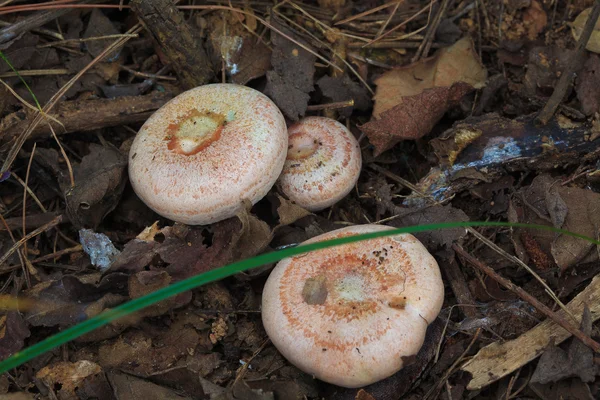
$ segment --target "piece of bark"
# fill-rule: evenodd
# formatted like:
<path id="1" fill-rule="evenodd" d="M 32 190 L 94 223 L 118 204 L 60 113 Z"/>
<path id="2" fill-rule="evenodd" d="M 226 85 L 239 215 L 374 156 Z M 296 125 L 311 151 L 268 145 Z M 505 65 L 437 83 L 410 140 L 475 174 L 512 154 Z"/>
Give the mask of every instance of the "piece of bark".
<path id="1" fill-rule="evenodd" d="M 143 96 L 131 96 L 112 99 L 102 99 L 66 101 L 59 104 L 51 115 L 63 124 L 64 128 L 56 123 L 51 123 L 57 135 L 80 131 L 88 131 L 108 127 L 128 124 L 145 121 L 156 110 L 176 95 L 175 91 L 168 90 L 164 92 L 157 91 Z M 1 151 L 9 147 L 12 143 L 29 125 L 34 117 L 34 111 L 20 111 L 7 115 L 0 123 L 0 143 L 2 143 Z M 40 123 L 34 130 L 29 138 L 36 138 L 51 134 L 48 124 Z"/>
<path id="2" fill-rule="evenodd" d="M 163 52 L 171 62 L 171 66 L 179 78 L 183 87 L 188 89 L 208 83 L 214 76 L 210 61 L 202 44 L 202 40 L 196 31 L 192 30 L 185 20 L 183 15 L 175 6 L 171 0 L 132 0 L 129 4 L 138 17 L 144 24 L 147 30 L 151 33 Z"/>
<path id="3" fill-rule="evenodd" d="M 439 160 L 440 166 L 432 169 L 416 186 L 425 194 L 440 202 L 447 200 L 457 193 L 469 189 L 482 182 L 491 182 L 510 171 L 551 171 L 571 165 L 586 162 L 593 162 L 600 157 L 600 140 L 590 140 L 591 124 L 570 121 L 565 118 L 553 119 L 547 124 L 542 126 L 535 126 L 535 115 L 528 115 L 511 120 L 492 113 L 478 117 L 472 117 L 458 123 L 430 143 Z M 404 204 L 408 206 L 420 206 L 422 194 L 409 196 Z"/>
<path id="4" fill-rule="evenodd" d="M 460 368 L 472 374 L 472 378 L 467 387 L 470 390 L 478 390 L 508 375 L 541 355 L 544 350 L 552 340 L 555 344 L 559 344 L 571 336 L 567 331 L 550 320 L 546 320 L 537 326 L 513 340 L 502 343 L 495 342 L 481 349 L 474 357 Z M 600 318 L 600 276 L 596 276 L 589 285 L 570 302 L 565 307 L 578 318 L 579 324 L 585 303 L 589 308 L 594 321 Z M 568 318 L 564 310 L 556 312 L 564 318 Z"/>

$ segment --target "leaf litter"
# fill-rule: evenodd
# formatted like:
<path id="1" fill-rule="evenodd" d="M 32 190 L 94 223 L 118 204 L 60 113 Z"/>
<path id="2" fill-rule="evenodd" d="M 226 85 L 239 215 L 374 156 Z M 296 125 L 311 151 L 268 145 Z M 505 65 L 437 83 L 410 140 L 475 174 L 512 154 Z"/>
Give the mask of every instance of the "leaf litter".
<path id="1" fill-rule="evenodd" d="M 60 223 L 42 231 L 0 265 L 0 295 L 20 295 L 21 304 L 0 310 L 0 360 L 57 331 L 177 281 L 264 252 L 295 245 L 314 236 L 350 224 L 379 222 L 398 227 L 445 221 L 492 220 L 539 223 L 597 238 L 599 229 L 598 120 L 596 30 L 582 56 L 576 58 L 574 48 L 590 11 L 581 4 L 549 6 L 544 2 L 533 0 L 471 6 L 462 3 L 432 10 L 431 19 L 416 1 L 371 12 L 380 2 L 367 5 L 337 1 L 282 3 L 272 15 L 263 4 L 245 1 L 239 12 L 224 10 L 184 11 L 187 21 L 200 35 L 218 80 L 252 86 L 271 97 L 290 123 L 306 115 L 335 116 L 361 140 L 365 168 L 354 191 L 328 211 L 309 213 L 273 190 L 266 198 L 229 219 L 207 226 L 183 226 L 159 217 L 136 197 L 126 177 L 127 150 L 141 122 L 180 90 L 177 69 L 151 35 L 144 31 L 100 62 L 67 90 L 53 115 L 66 125 L 53 125 L 69 162 L 44 125 L 24 147 L 0 189 L 0 210 L 15 240 L 63 215 Z M 564 304 L 593 289 L 598 269 L 598 248 L 567 236 L 520 228 L 511 230 L 481 230 L 500 250 L 491 248 L 463 229 L 419 233 L 418 237 L 437 258 L 448 284 L 444 312 L 428 329 L 428 341 L 408 366 L 392 377 L 363 389 L 342 389 L 319 382 L 288 363 L 268 341 L 260 320 L 261 287 L 272 266 L 265 266 L 172 298 L 99 329 L 0 378 L 0 395 L 65 399 L 90 398 L 174 398 L 253 399 L 319 398 L 360 399 L 432 398 L 433 394 L 452 399 L 514 397 L 517 390 L 531 398 L 597 398 L 593 352 L 576 340 L 558 346 L 566 337 L 561 330 L 557 342 L 545 341 L 543 314 L 470 266 L 459 263 L 451 247 L 457 243 L 548 306 L 557 307 L 537 281 L 505 256 L 513 255 L 539 273 Z M 37 70 L 24 78 L 42 104 L 137 19 L 133 12 L 92 9 L 71 10 L 52 23 L 34 26 L 0 46 L 17 71 Z M 0 86 L 0 152 L 3 158 L 35 114 L 4 86 Z M 576 77 L 566 90 L 556 116 L 544 127 L 534 120 L 569 65 L 575 65 Z M 458 364 L 473 355 L 490 357 L 488 367 L 510 362 L 516 377 L 468 375 Z M 597 314 L 576 309 L 584 333 L 597 340 Z M 488 352 L 486 343 L 536 342 L 526 351 Z M 20 96 L 34 105 L 34 100 L 19 78 L 7 75 L 6 82 Z M 0 246 L 3 253 L 14 244 L 3 225 Z M 339 56 L 348 59 L 341 72 L 323 61 L 339 62 Z M 357 75 L 377 88 L 373 100 Z M 23 199 L 23 183 L 27 175 L 30 192 Z M 421 58 L 413 56 L 420 46 L 426 47 Z M 7 23 L 15 24 L 17 15 L 7 14 Z M 571 31 L 558 26 L 568 20 Z M 469 391 L 485 380 L 477 393 Z M 534 348 L 539 361 L 527 352 Z M 26 228 L 22 227 L 24 200 Z"/>

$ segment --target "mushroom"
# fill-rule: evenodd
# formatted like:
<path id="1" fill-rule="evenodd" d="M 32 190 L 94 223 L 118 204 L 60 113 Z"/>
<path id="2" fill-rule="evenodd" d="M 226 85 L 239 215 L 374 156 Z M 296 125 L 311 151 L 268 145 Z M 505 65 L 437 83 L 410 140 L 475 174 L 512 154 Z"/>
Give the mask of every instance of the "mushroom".
<path id="1" fill-rule="evenodd" d="M 129 175 L 133 188 L 142 201 L 160 215 L 175 221 L 193 225 L 209 224 L 231 217 L 241 210 L 245 200 L 255 203 L 266 195 L 277 179 L 284 165 L 288 140 L 285 120 L 277 106 L 263 94 L 248 87 L 231 84 L 211 84 L 186 91 L 165 104 L 148 119 L 136 136 L 129 154 Z"/>
<path id="2" fill-rule="evenodd" d="M 340 386 L 352 388 L 365 386 L 390 376 L 402 368 L 408 358 L 417 354 L 424 341 L 427 327 L 439 315 L 444 297 L 444 289 L 439 268 L 435 260 L 418 240 L 409 233 L 349 244 L 316 251 L 282 260 L 275 266 L 264 287 L 262 301 L 262 319 L 266 332 L 275 346 L 285 358 L 300 369 L 324 381 Z M 317 236 L 304 243 L 310 243 L 364 233 L 387 230 L 392 228 L 379 225 L 360 225 L 340 229 Z"/>
<path id="3" fill-rule="evenodd" d="M 344 125 L 333 119 L 322 117 L 306 117 L 288 128 L 289 140 L 287 158 L 281 175 L 278 182 L 278 188 L 291 200 L 310 211 L 319 211 L 336 203 L 348 194 L 357 182 L 361 169 L 362 162 L 359 144 L 353 135 Z"/>

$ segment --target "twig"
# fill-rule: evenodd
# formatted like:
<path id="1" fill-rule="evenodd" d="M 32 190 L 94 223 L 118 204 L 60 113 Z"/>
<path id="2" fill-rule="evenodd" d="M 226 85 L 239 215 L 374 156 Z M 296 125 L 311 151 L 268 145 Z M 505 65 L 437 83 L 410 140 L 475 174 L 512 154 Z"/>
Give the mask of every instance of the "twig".
<path id="1" fill-rule="evenodd" d="M 26 223 L 29 228 L 36 228 L 42 225 L 46 224 L 52 220 L 60 214 L 49 212 L 50 213 L 37 214 L 31 215 L 31 214 L 26 217 Z M 20 227 L 22 222 L 22 217 L 14 217 L 5 219 L 6 225 L 0 225 L 0 231 L 16 229 Z"/>
<path id="2" fill-rule="evenodd" d="M 44 118 L 47 122 L 46 116 L 49 112 L 56 104 L 61 97 L 72 87 L 75 82 L 93 66 L 117 48 L 125 44 L 131 37 L 121 37 L 104 49 L 101 53 L 57 91 L 43 108 L 42 112 L 38 113 L 31 122 L 27 129 L 20 134 L 16 139 L 13 145 L 5 159 L 0 172 L 1 174 L 9 170 L 22 146 L 33 131 Z M 126 33 L 131 34 L 138 33 L 142 28 L 140 24 L 136 24 Z"/>
<path id="3" fill-rule="evenodd" d="M 384 4 L 361 13 L 352 16 L 343 20 L 337 22 L 333 25 L 339 25 L 350 22 L 352 21 L 371 14 L 390 7 L 391 6 L 401 3 L 405 0 L 394 0 L 392 1 Z"/>
<path id="4" fill-rule="evenodd" d="M 338 109 L 355 106 L 354 105 L 354 101 L 353 99 L 345 101 L 323 104 L 315 105 L 311 105 L 307 106 L 307 110 L 310 111 L 328 110 L 331 109 Z"/>
<path id="5" fill-rule="evenodd" d="M 600 344 L 592 339 L 561 316 L 554 312 L 545 305 L 532 296 L 524 290 L 498 274 L 491 268 L 464 250 L 461 246 L 454 244 L 452 247 L 459 255 L 500 284 L 517 295 L 523 300 L 530 304 L 543 314 L 554 322 L 559 325 L 597 353 L 600 352 Z"/>
<path id="6" fill-rule="evenodd" d="M 63 222 L 65 218 L 63 215 L 59 215 L 51 221 L 44 225 L 34 230 L 22 238 L 7 250 L 5 254 L 0 258 L 0 265 L 4 263 L 14 252 L 20 248 L 23 243 L 32 238 L 45 231 L 46 230 L 56 226 Z"/>
<path id="7" fill-rule="evenodd" d="M 526 270 L 544 287 L 546 292 L 556 303 L 563 310 L 575 321 L 577 321 L 576 317 L 571 313 L 542 278 L 525 263 L 517 257 L 508 253 L 476 230 L 468 226 L 467 230 L 490 248 L 507 259 L 521 266 Z"/>
<path id="8" fill-rule="evenodd" d="M 562 101 L 573 78 L 576 71 L 580 65 L 581 57 L 590 38 L 600 14 L 600 0 L 596 0 L 587 20 L 576 46 L 575 53 L 563 72 L 551 96 L 542 110 L 536 119 L 537 122 L 543 125 L 547 124 L 554 114 L 559 105 Z"/>
<path id="9" fill-rule="evenodd" d="M 64 255 L 79 252 L 83 249 L 82 245 L 79 245 L 68 248 L 49 254 L 39 257 L 35 259 L 31 260 L 31 263 L 36 263 L 45 261 L 50 260 L 54 260 Z"/>
<path id="10" fill-rule="evenodd" d="M 386 32 L 380 35 L 366 44 L 361 45 L 361 47 L 370 47 L 379 41 L 407 24 L 416 18 L 427 10 L 431 10 L 433 3 L 437 2 L 437 0 L 432 0 L 431 2 L 420 10 L 404 21 L 397 25 L 392 28 Z M 426 28 L 426 24 L 425 26 L 414 32 L 419 32 Z M 406 38 L 407 35 L 403 35 L 400 39 Z"/>
<path id="11" fill-rule="evenodd" d="M 64 9 L 56 9 L 49 11 L 36 13 L 20 21 L 0 30 L 0 43 L 5 43 L 16 37 L 20 34 L 42 26 L 51 21 L 71 11 L 68 7 Z M 3 7 L 1 14 L 9 13 L 6 11 L 12 7 Z M 90 3 L 92 0 L 84 0 L 80 3 Z M 58 1 L 54 3 L 63 3 Z M 13 7 L 19 7 L 18 5 Z"/>
<path id="12" fill-rule="evenodd" d="M 440 8 L 433 21 L 429 26 L 424 39 L 421 46 L 420 46 L 412 60 L 413 63 L 418 61 L 419 59 L 427 57 L 429 52 L 438 27 L 446 11 L 449 1 L 450 0 L 443 0 L 441 4 Z"/>

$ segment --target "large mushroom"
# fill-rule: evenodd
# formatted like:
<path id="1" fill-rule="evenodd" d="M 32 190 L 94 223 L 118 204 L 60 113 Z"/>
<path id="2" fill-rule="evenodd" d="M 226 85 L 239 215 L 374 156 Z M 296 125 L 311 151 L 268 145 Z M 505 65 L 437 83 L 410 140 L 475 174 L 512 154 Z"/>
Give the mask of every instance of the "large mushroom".
<path id="1" fill-rule="evenodd" d="M 216 222 L 233 216 L 240 211 L 245 200 L 255 203 L 267 194 L 281 173 L 285 160 L 288 141 L 285 121 L 280 111 L 272 101 L 260 92 L 244 86 L 229 84 L 212 84 L 191 89 L 177 96 L 154 113 L 140 129 L 131 147 L 129 158 L 129 176 L 135 192 L 148 206 L 159 214 L 172 220 L 193 225 L 201 225 Z"/>
<path id="2" fill-rule="evenodd" d="M 277 264 L 265 284 L 262 300 L 262 320 L 267 333 L 275 346 L 292 364 L 321 380 L 344 387 L 362 387 L 390 376 L 402 368 L 406 359 L 417 354 L 423 343 L 427 327 L 439 314 L 444 298 L 444 289 L 439 268 L 435 260 L 418 240 L 410 234 L 403 234 L 344 245 L 308 253 L 283 260 Z M 308 243 L 364 233 L 392 229 L 381 225 L 362 225 L 340 229 L 312 238 Z"/>

